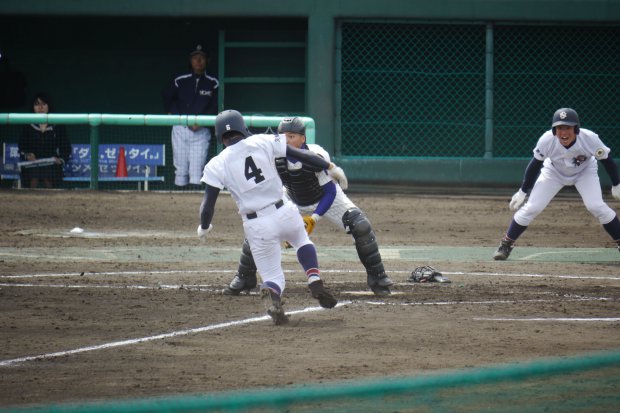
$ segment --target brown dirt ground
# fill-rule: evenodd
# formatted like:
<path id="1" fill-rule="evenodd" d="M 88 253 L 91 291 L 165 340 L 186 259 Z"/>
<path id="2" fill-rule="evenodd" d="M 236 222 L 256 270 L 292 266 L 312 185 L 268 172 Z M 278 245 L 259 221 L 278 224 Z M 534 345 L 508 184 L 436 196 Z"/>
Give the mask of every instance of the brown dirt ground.
<path id="1" fill-rule="evenodd" d="M 355 258 L 323 261 L 324 279 L 341 301 L 351 302 L 333 309 L 294 314 L 287 326 L 274 326 L 267 320 L 91 351 L 0 365 L 0 407 L 197 393 L 425 373 L 460 368 L 576 354 L 617 347 L 620 339 L 620 322 L 503 322 L 478 319 L 494 317 L 519 318 L 617 317 L 620 312 L 620 261 L 604 263 L 511 260 L 497 263 L 490 258 L 511 216 L 507 206 L 510 195 L 489 196 L 351 193 L 350 198 L 369 215 L 381 247 L 422 246 L 485 247 L 489 259 L 459 262 L 454 260 L 422 262 L 384 256 L 385 267 L 397 283 L 392 296 L 382 299 L 353 293 L 366 290 L 365 275 Z M 207 247 L 238 249 L 243 239 L 241 223 L 230 196 L 220 196 L 214 221 L 215 229 L 203 245 L 195 237 L 201 193 L 180 193 L 30 190 L 0 190 L 2 209 L 0 255 L 0 361 L 83 348 L 261 316 L 265 313 L 257 294 L 231 298 L 218 293 L 232 277 L 238 258 L 211 259 Z M 608 236 L 575 196 L 560 196 L 543 212 L 520 239 L 518 246 L 546 247 L 613 248 Z M 316 306 L 303 283 L 303 275 L 296 263 L 287 260 L 287 311 Z M 320 253 L 336 247 L 351 247 L 351 237 L 321 221 L 312 237 Z M 410 284 L 405 281 L 413 267 L 427 263 L 449 274 L 452 284 Z M 75 248 L 116 251 L 137 250 L 135 261 L 71 259 Z M 44 236 L 50 233 L 66 232 L 75 226 L 108 233 L 138 232 L 143 235 L 95 238 Z M 146 260 L 140 251 L 155 247 L 185 248 L 176 260 Z M 67 258 L 19 255 L 34 248 L 66 251 Z M 580 278 L 559 278 L 563 275 L 585 275 Z M 524 273 L 542 275 L 535 277 L 517 276 Z M 609 205 L 618 210 L 620 205 L 610 200 Z"/>

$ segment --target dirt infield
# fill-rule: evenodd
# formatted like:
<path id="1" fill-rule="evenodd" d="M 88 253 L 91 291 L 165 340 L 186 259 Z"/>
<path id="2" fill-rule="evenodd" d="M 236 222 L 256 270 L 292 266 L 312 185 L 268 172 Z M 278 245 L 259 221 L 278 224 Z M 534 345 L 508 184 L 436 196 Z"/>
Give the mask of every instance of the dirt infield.
<path id="1" fill-rule="evenodd" d="M 367 294 L 365 275 L 347 234 L 321 220 L 312 237 L 319 251 L 323 277 L 342 303 L 333 310 L 321 310 L 307 292 L 302 272 L 291 251 L 284 253 L 287 280 L 285 309 L 292 313 L 288 326 L 274 326 L 265 316 L 258 294 L 230 298 L 219 293 L 234 275 L 243 238 L 240 218 L 230 197 L 223 194 L 217 204 L 213 231 L 204 245 L 195 236 L 201 193 L 118 192 L 1 190 L 0 253 L 0 407 L 48 403 L 118 399 L 208 392 L 422 373 L 616 348 L 620 342 L 620 256 L 606 233 L 577 198 L 565 195 L 553 201 L 522 236 L 511 260 L 497 263 L 490 258 L 511 217 L 507 196 L 426 195 L 412 194 L 351 194 L 352 200 L 367 213 L 374 227 L 388 272 L 397 283 L 392 296 L 380 299 Z M 418 265 L 433 265 L 452 281 L 448 284 L 414 284 L 406 282 L 410 272 Z M 620 202 L 608 200 L 611 207 L 620 212 Z M 70 233 L 75 226 L 85 229 L 82 234 Z"/>

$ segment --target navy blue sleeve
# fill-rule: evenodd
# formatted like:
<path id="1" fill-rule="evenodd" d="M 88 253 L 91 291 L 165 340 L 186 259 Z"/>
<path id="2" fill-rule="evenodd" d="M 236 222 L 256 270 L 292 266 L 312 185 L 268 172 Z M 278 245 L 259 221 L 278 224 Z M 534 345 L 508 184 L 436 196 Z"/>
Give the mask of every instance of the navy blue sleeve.
<path id="1" fill-rule="evenodd" d="M 218 101 L 219 87 L 218 89 L 217 87 L 213 89 L 213 96 L 212 96 L 210 101 L 205 110 L 205 114 L 208 115 L 217 115 L 218 113 Z"/>
<path id="2" fill-rule="evenodd" d="M 318 204 L 314 212 L 315 213 L 320 216 L 323 216 L 331 206 L 336 196 L 336 187 L 335 182 L 331 181 L 326 184 L 322 186 L 323 191 L 323 195 Z"/>
<path id="3" fill-rule="evenodd" d="M 292 157 L 298 160 L 303 163 L 323 169 L 329 169 L 330 163 L 323 158 L 316 154 L 310 151 L 298 149 L 292 146 L 287 144 L 286 153 L 287 157 Z"/>
<path id="4" fill-rule="evenodd" d="M 529 193 L 533 186 L 542 168 L 544 161 L 536 159 L 537 158 L 532 158 L 526 169 L 521 187 L 521 190 L 526 193 Z"/>
<path id="5" fill-rule="evenodd" d="M 211 223 L 214 213 L 216 201 L 219 195 L 220 189 L 209 185 L 207 185 L 205 191 L 204 197 L 200 207 L 200 220 L 202 228 L 206 230 Z"/>
<path id="6" fill-rule="evenodd" d="M 619 184 L 620 183 L 620 179 L 617 166 L 611 156 L 608 156 L 607 158 L 600 161 L 603 165 L 605 167 L 606 171 L 610 178 L 613 186 L 615 186 Z"/>

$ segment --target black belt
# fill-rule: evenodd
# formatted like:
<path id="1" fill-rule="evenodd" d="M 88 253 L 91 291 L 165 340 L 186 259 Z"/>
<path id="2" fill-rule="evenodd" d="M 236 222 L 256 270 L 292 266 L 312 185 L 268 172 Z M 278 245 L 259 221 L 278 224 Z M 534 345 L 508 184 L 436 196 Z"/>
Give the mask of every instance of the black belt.
<path id="1" fill-rule="evenodd" d="M 281 208 L 284 204 L 284 202 L 282 199 L 278 201 L 273 205 L 278 209 Z M 254 219 L 258 217 L 257 213 L 255 212 L 254 212 L 246 215 L 247 219 Z"/>

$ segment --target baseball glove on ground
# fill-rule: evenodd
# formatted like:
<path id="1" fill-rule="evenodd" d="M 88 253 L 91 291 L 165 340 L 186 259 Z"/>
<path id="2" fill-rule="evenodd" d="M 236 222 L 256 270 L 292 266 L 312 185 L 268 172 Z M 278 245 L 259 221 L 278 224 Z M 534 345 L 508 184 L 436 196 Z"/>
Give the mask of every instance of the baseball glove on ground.
<path id="1" fill-rule="evenodd" d="M 430 266 L 422 266 L 415 268 L 408 280 L 406 281 L 411 282 L 421 283 L 430 282 L 435 282 L 448 283 L 451 281 L 446 278 L 438 271 L 434 268 Z"/>

